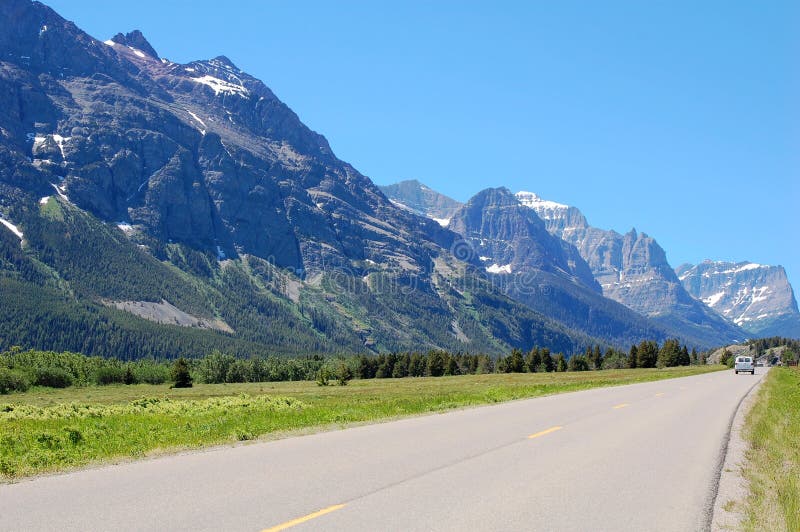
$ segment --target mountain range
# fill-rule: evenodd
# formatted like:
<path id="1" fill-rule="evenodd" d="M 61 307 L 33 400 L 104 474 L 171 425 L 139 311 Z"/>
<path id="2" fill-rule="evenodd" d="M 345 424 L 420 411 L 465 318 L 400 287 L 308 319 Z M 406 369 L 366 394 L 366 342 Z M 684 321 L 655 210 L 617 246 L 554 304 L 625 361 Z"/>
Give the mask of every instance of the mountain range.
<path id="1" fill-rule="evenodd" d="M 764 336 L 797 337 L 800 333 L 800 317 L 792 288 L 781 266 L 766 266 L 749 263 L 734 264 L 708 261 L 696 266 L 683 265 L 674 270 L 668 263 L 665 250 L 651 237 L 634 229 L 624 234 L 591 226 L 578 208 L 544 199 L 532 192 L 520 191 L 515 194 L 518 203 L 534 211 L 552 235 L 574 246 L 591 271 L 604 296 L 620 303 L 664 327 L 713 343 L 724 336 L 730 341 L 739 341 L 745 337 Z M 466 229 L 451 221 L 453 200 L 414 180 L 409 180 L 394 185 L 381 187 L 385 194 L 398 204 L 429 217 L 458 232 Z M 509 243 L 515 239 L 507 235 L 493 235 L 501 241 Z M 472 204 L 483 196 L 483 191 L 468 201 L 466 205 Z M 413 191 L 424 188 L 425 194 Z"/>
<path id="2" fill-rule="evenodd" d="M 684 264 L 676 268 L 676 273 L 688 292 L 705 303 L 721 315 L 731 320 L 751 335 L 757 337 L 781 336 L 791 338 L 800 338 L 800 314 L 794 292 L 783 267 L 764 265 L 748 262 L 735 263 L 707 260 L 697 265 Z"/>
<path id="3" fill-rule="evenodd" d="M 241 355 L 252 353 L 297 354 L 442 349 L 493 354 L 539 345 L 570 354 L 592 344 L 625 346 L 645 338 L 660 340 L 675 336 L 702 348 L 739 339 L 742 331 L 722 319 L 696 328 L 610 300 L 579 243 L 556 233 L 547 220 L 506 189 L 489 189 L 464 206 L 423 186 L 400 186 L 389 196 L 349 164 L 337 158 L 325 138 L 307 127 L 268 87 L 223 56 L 180 65 L 161 57 L 141 32 L 120 33 L 105 41 L 93 38 L 43 4 L 26 0 L 5 0 L 0 9 L 0 167 L 0 349 L 15 345 L 124 357 L 192 355 L 218 349 Z"/>

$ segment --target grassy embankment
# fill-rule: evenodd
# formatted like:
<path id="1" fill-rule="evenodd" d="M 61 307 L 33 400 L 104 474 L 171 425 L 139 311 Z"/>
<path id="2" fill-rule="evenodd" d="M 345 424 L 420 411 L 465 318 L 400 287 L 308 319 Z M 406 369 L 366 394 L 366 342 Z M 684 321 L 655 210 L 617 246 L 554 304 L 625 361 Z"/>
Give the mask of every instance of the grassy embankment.
<path id="1" fill-rule="evenodd" d="M 746 503 L 745 530 L 800 531 L 800 368 L 777 367 L 771 370 L 759 392 L 756 404 L 748 414 L 745 424 L 745 436 L 751 446 L 744 468 L 745 478 L 749 481 L 751 494 Z"/>
<path id="2" fill-rule="evenodd" d="M 189 389 L 171 389 L 166 385 L 122 385 L 57 389 L 38 388 L 0 398 L 0 479 L 8 480 L 48 472 L 60 471 L 101 462 L 143 457 L 163 452 L 260 438 L 276 438 L 291 433 L 329 428 L 502 401 L 699 374 L 725 368 L 721 366 L 693 366 L 662 369 L 611 370 L 582 372 L 533 374 L 498 374 L 429 378 L 355 380 L 345 387 L 333 386 L 321 387 L 312 382 L 251 383 L 243 384 L 199 384 Z"/>

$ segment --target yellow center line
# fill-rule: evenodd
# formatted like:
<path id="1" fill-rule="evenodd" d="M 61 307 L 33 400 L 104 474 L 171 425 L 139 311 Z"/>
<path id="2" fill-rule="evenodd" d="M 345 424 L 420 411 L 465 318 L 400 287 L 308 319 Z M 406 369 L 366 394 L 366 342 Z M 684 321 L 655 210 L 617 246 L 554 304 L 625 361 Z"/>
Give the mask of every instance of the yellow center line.
<path id="1" fill-rule="evenodd" d="M 528 436 L 528 439 L 532 439 L 540 437 L 551 433 L 562 429 L 564 427 L 560 426 L 555 426 Z"/>
<path id="2" fill-rule="evenodd" d="M 612 408 L 615 409 L 619 409 L 624 408 L 630 405 L 627 403 L 622 403 L 617 405 L 616 405 Z"/>
<path id="3" fill-rule="evenodd" d="M 343 508 L 347 505 L 344 504 L 340 504 L 336 505 L 333 505 L 315 512 L 283 523 L 263 530 L 262 532 L 276 532 L 284 530 L 306 522 Z"/>
<path id="4" fill-rule="evenodd" d="M 660 397 L 665 395 L 665 393 L 664 392 L 660 392 L 655 394 L 655 397 Z"/>

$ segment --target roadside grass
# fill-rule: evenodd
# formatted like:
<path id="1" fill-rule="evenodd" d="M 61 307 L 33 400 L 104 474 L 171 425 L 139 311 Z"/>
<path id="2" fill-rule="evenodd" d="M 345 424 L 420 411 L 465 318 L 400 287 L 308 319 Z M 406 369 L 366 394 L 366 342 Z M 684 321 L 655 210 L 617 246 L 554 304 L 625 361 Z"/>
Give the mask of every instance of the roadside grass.
<path id="1" fill-rule="evenodd" d="M 646 369 L 534 374 L 496 374 L 427 378 L 353 380 L 346 386 L 318 386 L 313 382 L 250 383 L 236 384 L 199 384 L 187 389 L 172 389 L 165 385 L 121 385 L 58 389 L 40 388 L 0 398 L 0 479 L 7 481 L 43 473 L 62 471 L 105 462 L 139 458 L 163 453 L 256 439 L 278 438 L 294 433 L 322 430 L 413 415 L 553 394 L 694 375 L 725 369 L 721 366 L 692 366 L 663 369 Z"/>
<path id="2" fill-rule="evenodd" d="M 746 514 L 744 524 L 746 530 L 778 530 L 795 531 L 800 530 L 800 368 L 776 367 L 771 370 L 759 392 L 758 400 L 746 417 L 744 434 L 751 446 L 743 471 L 750 487 L 750 496 L 746 504 Z"/>

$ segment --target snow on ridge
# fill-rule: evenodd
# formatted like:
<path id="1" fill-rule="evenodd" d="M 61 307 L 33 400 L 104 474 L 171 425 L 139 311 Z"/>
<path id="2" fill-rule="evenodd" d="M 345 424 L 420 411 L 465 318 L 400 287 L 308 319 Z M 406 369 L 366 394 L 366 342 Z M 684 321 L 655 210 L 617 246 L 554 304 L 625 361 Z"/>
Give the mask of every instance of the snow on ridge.
<path id="1" fill-rule="evenodd" d="M 543 199 L 535 193 L 527 191 L 518 191 L 515 195 L 522 205 L 532 208 L 537 209 L 564 210 L 570 207 L 567 205 L 548 200 Z"/>
<path id="2" fill-rule="evenodd" d="M 47 140 L 48 137 L 51 137 L 58 146 L 62 156 L 62 158 L 65 158 L 64 153 L 64 144 L 72 139 L 69 137 L 64 137 L 57 133 L 45 135 L 43 136 L 29 133 L 27 135 L 28 139 L 33 141 L 33 149 L 36 149 Z"/>
<path id="3" fill-rule="evenodd" d="M 65 187 L 63 186 L 59 186 L 55 184 L 51 183 L 51 185 L 56 191 L 59 196 L 60 197 L 66 201 L 69 201 L 69 199 L 67 195 L 66 195 L 64 191 Z"/>
<path id="4" fill-rule="evenodd" d="M 110 40 L 103 41 L 103 43 L 111 47 L 114 47 L 116 44 L 113 40 L 109 39 Z"/>
<path id="5" fill-rule="evenodd" d="M 755 263 L 748 263 L 741 266 L 727 271 L 722 273 L 737 273 L 762 268 L 767 266 Z"/>
<path id="6" fill-rule="evenodd" d="M 250 94 L 248 90 L 241 85 L 237 85 L 209 75 L 206 75 L 198 78 L 188 78 L 192 81 L 211 87 L 214 91 L 216 96 L 223 94 L 237 94 L 244 98 L 248 97 Z"/>
<path id="7" fill-rule="evenodd" d="M 64 157 L 65 159 L 64 152 L 64 143 L 69 141 L 72 137 L 62 137 L 61 135 L 57 134 L 53 134 L 52 137 L 54 141 L 55 141 L 59 148 L 63 159 Z"/>
<path id="8" fill-rule="evenodd" d="M 489 273 L 496 273 L 494 274 L 505 273 L 510 274 L 512 271 L 511 264 L 507 264 L 501 266 L 495 263 L 485 269 Z"/>
<path id="9" fill-rule="evenodd" d="M 141 58 L 146 58 L 146 55 L 141 51 L 131 46 L 128 46 L 129 49 L 136 55 Z"/>
<path id="10" fill-rule="evenodd" d="M 203 126 L 203 128 L 197 128 L 201 133 L 203 135 L 207 134 L 206 133 L 206 129 L 203 129 L 207 128 L 206 124 L 194 113 L 188 109 L 185 110 L 191 115 L 193 119 Z"/>
<path id="11" fill-rule="evenodd" d="M 23 239 L 24 236 L 21 230 L 17 226 L 13 224 L 9 221 L 1 217 L 0 218 L 0 224 L 4 225 L 7 228 L 19 238 Z"/>
<path id="12" fill-rule="evenodd" d="M 702 299 L 705 304 L 710 307 L 713 307 L 723 298 L 726 292 L 722 291 Z"/>
<path id="13" fill-rule="evenodd" d="M 134 230 L 133 226 L 130 224 L 126 222 L 119 222 L 115 225 L 122 231 L 127 235 L 131 234 Z"/>
<path id="14" fill-rule="evenodd" d="M 443 227 L 447 227 L 449 224 L 451 219 L 449 218 L 437 218 L 433 217 L 432 219 L 437 222 L 437 223 Z"/>
<path id="15" fill-rule="evenodd" d="M 394 205 L 405 210 L 412 211 L 413 213 L 413 209 L 401 202 L 394 199 L 389 198 L 390 202 Z"/>

